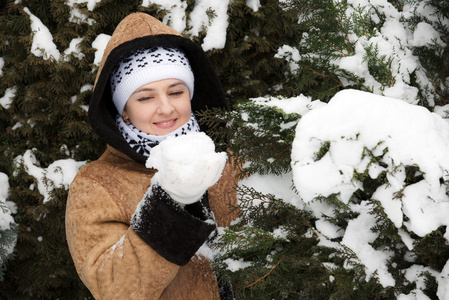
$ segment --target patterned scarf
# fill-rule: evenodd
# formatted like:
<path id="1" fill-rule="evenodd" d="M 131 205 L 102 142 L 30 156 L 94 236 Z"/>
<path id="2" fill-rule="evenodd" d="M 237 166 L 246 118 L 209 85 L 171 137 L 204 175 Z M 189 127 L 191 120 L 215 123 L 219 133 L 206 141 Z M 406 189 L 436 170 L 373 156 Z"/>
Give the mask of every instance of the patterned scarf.
<path id="1" fill-rule="evenodd" d="M 122 116 L 118 114 L 116 118 L 116 123 L 122 135 L 131 147 L 134 150 L 138 153 L 143 155 L 147 157 L 150 155 L 151 148 L 157 145 L 168 137 L 173 136 L 185 135 L 190 132 L 199 132 L 200 130 L 199 126 L 193 112 L 189 121 L 182 126 L 176 130 L 166 135 L 161 136 L 151 135 L 143 132 L 138 129 L 132 124 L 126 124 Z"/>

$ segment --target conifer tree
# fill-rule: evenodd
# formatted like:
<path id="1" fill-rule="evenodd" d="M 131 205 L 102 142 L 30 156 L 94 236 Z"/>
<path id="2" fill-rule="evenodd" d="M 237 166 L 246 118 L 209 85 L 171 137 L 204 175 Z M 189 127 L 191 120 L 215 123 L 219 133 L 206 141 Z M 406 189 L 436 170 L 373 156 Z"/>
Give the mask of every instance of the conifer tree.
<path id="1" fill-rule="evenodd" d="M 238 299 L 395 299 L 399 295 L 413 299 L 420 296 L 435 299 L 445 291 L 444 282 L 449 246 L 444 225 L 423 237 L 411 232 L 404 226 L 398 229 L 388 216 L 385 209 L 372 195 L 381 187 L 393 185 L 391 177 L 396 171 L 405 173 L 402 190 L 423 181 L 423 174 L 418 165 L 402 165 L 398 163 L 390 172 L 380 172 L 377 177 L 368 175 L 368 169 L 355 172 L 351 180 L 361 186 L 350 198 L 350 203 L 364 203 L 372 208 L 369 213 L 376 221 L 376 225 L 369 229 L 377 237 L 370 246 L 389 255 L 387 266 L 395 281 L 395 286 L 385 286 L 374 276 L 369 276 L 355 253 L 340 244 L 341 237 L 328 240 L 316 229 L 316 223 L 325 220 L 344 232 L 350 221 L 358 218 L 360 212 L 352 210 L 334 194 L 324 197 L 318 197 L 313 201 L 325 204 L 330 213 L 326 216 L 307 214 L 296 206 L 290 205 L 290 198 L 279 199 L 270 194 L 266 195 L 244 185 L 238 187 L 240 217 L 229 229 L 225 229 L 217 248 L 220 254 L 216 267 L 223 280 L 231 282 Z M 386 6 L 369 8 L 352 5 L 350 1 L 290 1 L 289 4 L 304 12 L 300 17 L 303 35 L 299 45 L 287 45 L 278 50 L 277 58 L 286 58 L 297 77 L 297 91 L 326 102 L 340 90 L 351 88 L 385 95 L 400 82 L 415 92 L 413 104 L 425 106 L 430 110 L 439 105 L 446 104 L 448 87 L 447 50 L 442 42 L 448 35 L 447 1 L 390 1 L 399 15 L 406 5 L 418 5 L 408 19 L 402 18 L 402 29 L 410 34 L 419 33 L 418 26 L 433 26 L 439 37 L 426 44 L 415 43 L 396 48 L 392 55 L 385 55 L 381 46 L 373 42 L 362 44 L 365 38 L 379 37 L 380 29 L 388 18 L 382 11 Z M 295 126 L 302 116 L 283 111 L 272 103 L 294 102 L 295 98 L 269 97 L 264 99 L 256 98 L 237 102 L 233 112 L 209 112 L 205 115 L 212 124 L 217 117 L 228 125 L 216 133 L 217 139 L 232 141 L 228 146 L 243 166 L 242 177 L 267 174 L 284 176 L 277 183 L 289 179 L 292 141 L 295 136 Z M 380 150 L 365 148 L 364 157 L 370 157 L 370 165 L 385 167 L 384 157 L 389 151 L 379 146 Z M 321 148 L 315 154 L 314 160 L 319 161 L 329 153 L 333 141 L 321 141 Z M 419 68 L 404 72 L 405 56 L 402 50 L 420 64 Z M 342 63 L 346 58 L 357 58 L 357 51 L 363 51 L 360 63 L 349 65 L 360 69 L 352 70 Z M 305 112 L 326 104 L 318 101 L 309 103 Z M 410 236 L 413 245 L 404 245 L 404 236 Z M 447 190 L 447 182 L 441 177 L 440 182 L 442 190 Z M 403 199 L 399 191 L 391 197 Z M 422 15 L 424 7 L 433 14 Z M 410 272 L 417 272 L 417 278 L 411 279 Z M 293 184 L 289 188 L 302 195 Z"/>
<path id="2" fill-rule="evenodd" d="M 109 0 L 95 1 L 25 0 L 19 1 L 9 0 L 0 2 L 0 57 L 2 62 L 0 82 L 0 94 L 9 105 L 0 106 L 0 149 L 4 156 L 0 163 L 0 170 L 9 176 L 9 200 L 17 206 L 17 212 L 13 214 L 17 227 L 17 241 L 12 258 L 7 262 L 3 280 L 0 285 L 0 299 L 85 299 L 90 297 L 75 271 L 65 240 L 64 217 L 68 185 L 64 178 L 64 166 L 70 165 L 73 170 L 100 156 L 106 146 L 91 131 L 87 119 L 87 111 L 97 67 L 96 60 L 99 53 L 95 47 L 97 38 L 110 36 L 119 22 L 129 13 L 139 11 L 148 13 L 161 20 L 172 15 L 171 8 L 146 1 L 123 1 Z M 282 10 L 275 0 L 267 1 L 258 11 L 248 8 L 244 0 L 230 2 L 228 9 L 227 43 L 225 49 L 213 49 L 208 52 L 215 67 L 231 100 L 264 94 L 272 91 L 281 93 L 288 74 L 288 62 L 272 57 L 282 43 L 296 43 L 297 14 Z M 202 27 L 198 32 L 193 32 L 193 21 L 189 17 L 194 10 L 198 1 L 189 0 L 184 8 L 186 27 L 181 30 L 184 35 L 202 44 L 207 34 L 207 29 L 216 14 L 212 4 Z"/>
<path id="3" fill-rule="evenodd" d="M 142 11 L 174 25 L 173 8 L 162 4 L 153 4 L 149 1 L 116 1 L 9 0 L 0 2 L 0 96 L 8 105 L 0 105 L 0 150 L 4 155 L 0 163 L 0 172 L 7 174 L 10 186 L 8 199 L 18 208 L 14 216 L 18 234 L 13 256 L 7 263 L 0 286 L 0 299 L 87 299 L 90 295 L 78 278 L 65 243 L 64 216 L 68 185 L 54 176 L 61 175 L 61 165 L 70 164 L 74 170 L 101 155 L 105 146 L 91 131 L 87 121 L 87 111 L 96 69 L 97 50 L 94 45 L 101 35 L 111 35 L 118 22 L 131 12 Z M 375 91 L 364 78 L 348 69 L 337 67 L 333 62 L 354 51 L 355 41 L 347 38 L 352 29 L 357 36 L 375 36 L 377 23 L 369 19 L 370 14 L 361 8 L 353 12 L 352 19 L 344 15 L 349 3 L 343 0 L 335 7 L 332 1 L 261 1 L 258 9 L 248 6 L 249 0 L 229 1 L 225 47 L 207 50 L 230 101 L 236 104 L 232 113 L 217 112 L 228 125 L 229 132 L 216 132 L 218 143 L 222 137 L 240 161 L 245 163 L 244 176 L 255 174 L 284 174 L 290 172 L 290 152 L 295 126 L 300 116 L 244 99 L 266 95 L 290 97 L 303 93 L 324 101 L 329 100 L 339 89 L 352 88 Z M 322 247 L 318 233 L 313 231 L 316 217 L 305 211 L 295 209 L 281 199 L 242 187 L 240 191 L 242 216 L 223 237 L 221 247 L 226 250 L 218 264 L 221 276 L 233 283 L 239 298 L 275 297 L 306 298 L 312 294 L 317 298 L 388 299 L 399 290 L 404 293 L 414 288 L 404 283 L 397 290 L 384 288 L 373 278 L 364 282 L 364 270 L 349 249 Z M 437 40 L 432 47 L 416 46 L 411 51 L 420 61 L 422 68 L 412 73 L 406 84 L 419 90 L 420 104 L 430 107 L 448 102 L 448 75 L 447 52 Z M 448 252 L 442 229 L 418 241 L 415 247 L 417 260 L 438 271 L 443 267 L 437 258 L 446 258 Z M 382 89 L 388 88 L 395 76 L 388 67 L 394 61 L 374 46 L 364 45 L 370 73 Z M 435 15 L 430 18 L 417 10 L 413 18 L 406 20 L 411 31 L 422 22 L 430 23 L 440 35 L 449 37 L 447 25 L 448 3 L 442 0 L 425 0 L 426 7 L 435 9 Z M 191 15 L 200 1 L 188 0 L 183 2 L 185 26 L 179 31 L 201 45 L 207 39 L 208 29 L 216 14 L 212 8 L 208 9 L 201 28 L 196 31 Z M 377 244 L 393 247 L 397 235 L 389 233 L 391 224 L 382 221 L 382 210 L 378 211 L 380 237 Z M 326 200 L 336 211 L 334 222 L 343 228 L 353 214 L 331 198 Z M 254 263 L 254 270 L 241 269 L 231 273 L 226 265 L 249 256 Z M 386 182 L 384 176 L 373 182 L 363 177 L 368 192 L 355 195 L 367 199 L 374 188 Z M 40 21 L 53 40 L 39 45 L 39 31 L 32 27 Z M 426 294 L 434 298 L 436 278 L 428 273 Z M 216 112 L 204 112 L 212 124 L 217 124 Z M 400 8 L 415 1 L 389 1 Z M 237 239 L 247 240 L 245 247 L 235 247 Z M 378 19 L 385 22 L 385 16 L 373 6 Z M 393 263 L 404 264 L 399 251 Z M 345 268 L 344 259 L 354 263 L 351 269 Z M 434 247 L 438 256 L 429 254 L 428 247 Z M 300 287 L 305 294 L 299 294 L 292 286 Z M 47 49 L 48 44 L 55 44 L 52 52 Z M 424 77 L 429 79 L 429 84 L 423 84 Z M 432 94 L 433 102 L 425 101 Z M 322 152 L 327 150 L 324 142 Z"/>

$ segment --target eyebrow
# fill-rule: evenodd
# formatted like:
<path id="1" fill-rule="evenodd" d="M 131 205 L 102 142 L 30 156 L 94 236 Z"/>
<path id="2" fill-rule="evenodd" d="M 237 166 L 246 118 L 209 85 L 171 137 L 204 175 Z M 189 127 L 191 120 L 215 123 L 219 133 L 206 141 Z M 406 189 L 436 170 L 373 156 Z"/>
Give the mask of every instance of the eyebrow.
<path id="1" fill-rule="evenodd" d="M 135 91 L 131 94 L 133 94 L 146 91 L 152 91 L 156 90 L 154 88 L 146 87 L 144 88 L 139 88 Z M 175 87 L 179 85 L 184 85 L 186 84 L 181 81 L 177 82 L 176 82 L 168 86 L 168 88 L 172 88 Z"/>

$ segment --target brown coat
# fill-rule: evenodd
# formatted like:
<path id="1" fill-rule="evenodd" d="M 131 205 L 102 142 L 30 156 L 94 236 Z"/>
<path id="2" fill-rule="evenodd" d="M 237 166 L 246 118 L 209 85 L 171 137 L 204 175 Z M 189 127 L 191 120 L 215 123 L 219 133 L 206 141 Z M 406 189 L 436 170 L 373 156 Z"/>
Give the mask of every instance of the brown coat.
<path id="1" fill-rule="evenodd" d="M 131 225 L 132 215 L 151 183 L 151 179 L 157 170 L 144 168 L 145 157 L 136 154 L 121 136 L 114 122 L 113 108 L 108 90 L 108 80 L 110 72 L 120 56 L 136 47 L 158 44 L 176 45 L 182 49 L 189 58 L 195 77 L 195 92 L 191 108 L 195 112 L 205 107 L 226 107 L 225 98 L 215 74 L 207 57 L 198 45 L 180 36 L 177 32 L 150 16 L 142 13 L 136 13 L 127 17 L 119 24 L 107 46 L 98 74 L 89 110 L 89 117 L 93 130 L 109 145 L 106 151 L 98 160 L 88 164 L 80 170 L 70 187 L 66 213 L 66 230 L 69 249 L 79 276 L 96 299 L 219 299 L 218 284 L 209 262 L 206 258 L 195 255 L 182 266 L 171 262 L 163 257 L 136 233 Z M 236 217 L 228 213 L 230 204 L 236 205 L 234 168 L 228 163 L 219 182 L 208 190 L 210 207 L 215 217 L 218 226 L 227 226 Z"/>
<path id="2" fill-rule="evenodd" d="M 202 257 L 195 256 L 187 265 L 181 267 L 164 259 L 139 238 L 130 226 L 131 216 L 150 184 L 155 171 L 135 162 L 110 146 L 100 159 L 82 168 L 71 185 L 67 206 L 66 220 L 67 240 L 77 270 L 80 277 L 96 299 L 219 299 L 217 281 L 210 267 L 210 262 Z M 228 213 L 229 209 L 228 204 L 235 204 L 236 199 L 233 187 L 236 183 L 233 168 L 228 164 L 219 182 L 209 189 L 209 201 L 218 226 L 227 226 L 234 217 Z"/>

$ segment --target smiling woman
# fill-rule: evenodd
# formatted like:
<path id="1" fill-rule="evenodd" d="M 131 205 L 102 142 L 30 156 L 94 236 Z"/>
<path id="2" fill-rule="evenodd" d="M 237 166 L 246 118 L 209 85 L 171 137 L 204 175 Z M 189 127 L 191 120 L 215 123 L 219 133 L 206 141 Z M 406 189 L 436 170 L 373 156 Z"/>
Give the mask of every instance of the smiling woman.
<path id="1" fill-rule="evenodd" d="M 131 123 L 140 130 L 148 134 L 157 136 L 166 135 L 176 130 L 188 122 L 191 116 L 190 93 L 186 84 L 178 79 L 166 79 L 148 83 L 139 88 L 131 95 L 126 104 L 122 114 L 125 122 Z"/>
<path id="2" fill-rule="evenodd" d="M 228 299 L 233 297 L 227 285 L 219 285 L 211 267 L 210 258 L 197 251 L 207 242 L 211 242 L 216 235 L 216 227 L 228 226 L 237 214 L 230 214 L 230 207 L 236 203 L 234 167 L 226 161 L 226 153 L 216 153 L 212 140 L 207 135 L 208 127 L 198 125 L 196 114 L 207 107 L 228 108 L 223 91 L 210 62 L 201 47 L 152 17 L 142 13 L 135 13 L 127 17 L 119 24 L 106 47 L 89 107 L 89 120 L 94 131 L 108 144 L 108 148 L 99 159 L 88 164 L 80 170 L 70 187 L 66 215 L 67 242 L 79 276 L 96 299 Z M 153 162 L 146 167 L 148 161 Z"/>

